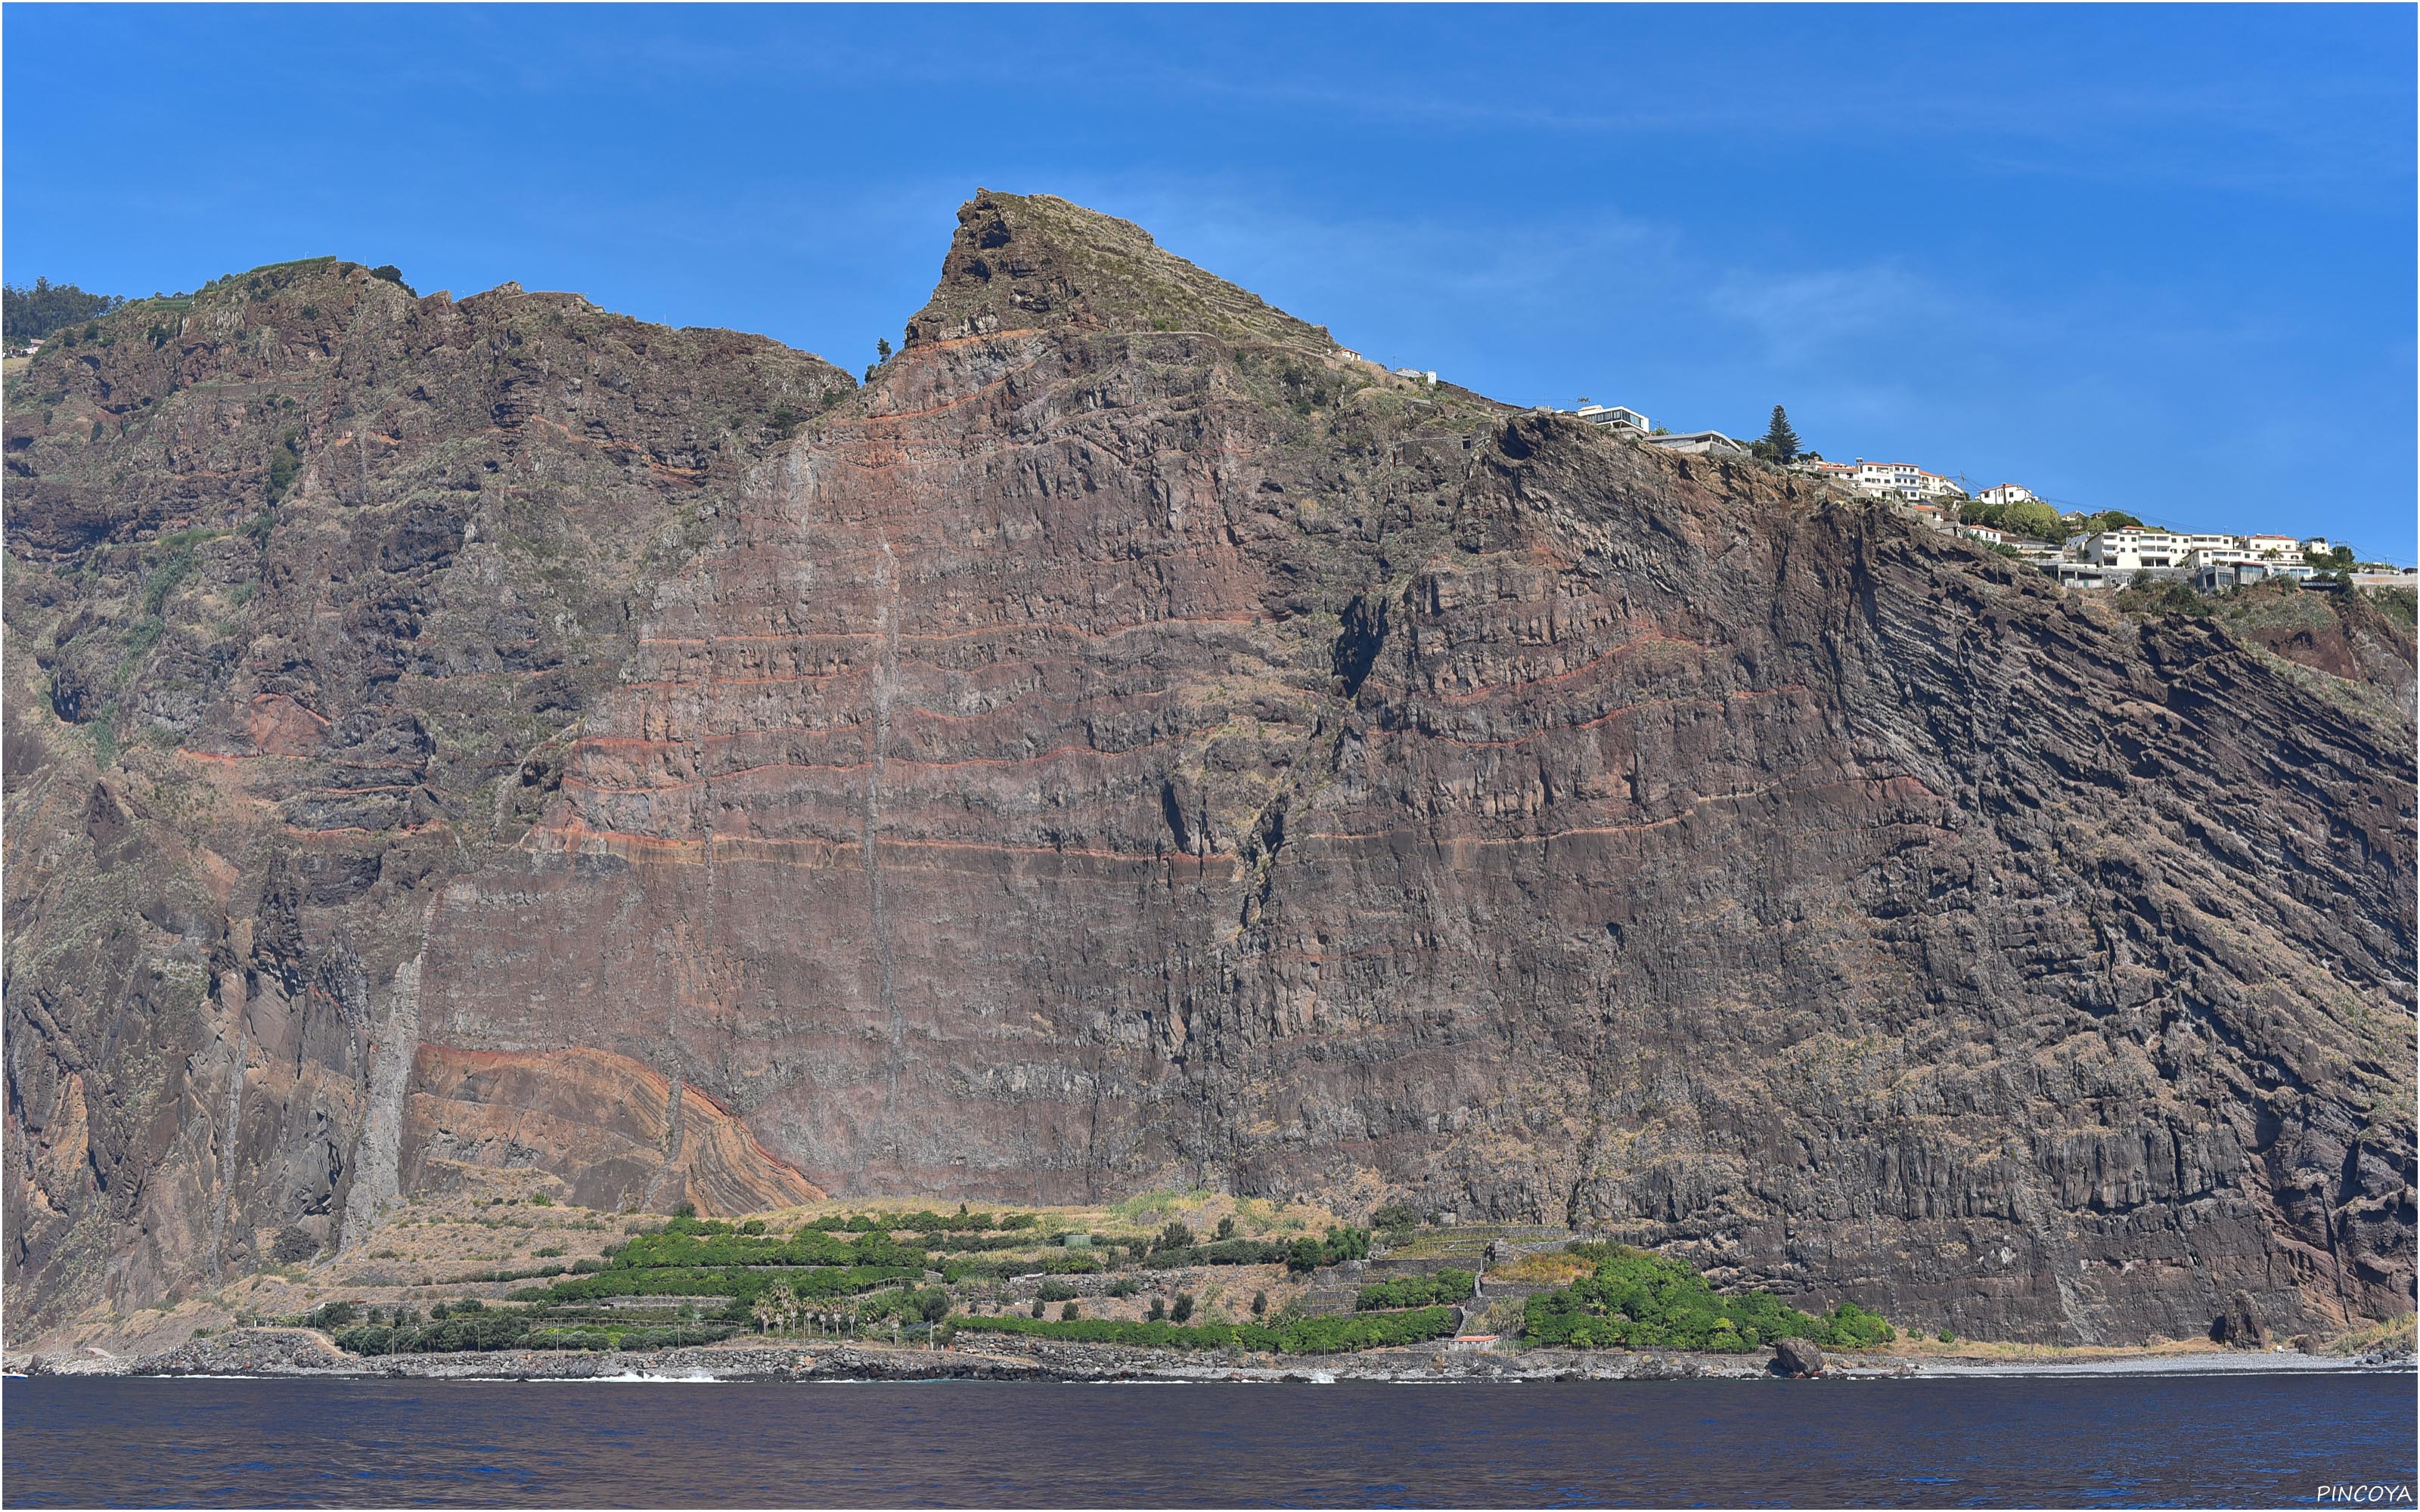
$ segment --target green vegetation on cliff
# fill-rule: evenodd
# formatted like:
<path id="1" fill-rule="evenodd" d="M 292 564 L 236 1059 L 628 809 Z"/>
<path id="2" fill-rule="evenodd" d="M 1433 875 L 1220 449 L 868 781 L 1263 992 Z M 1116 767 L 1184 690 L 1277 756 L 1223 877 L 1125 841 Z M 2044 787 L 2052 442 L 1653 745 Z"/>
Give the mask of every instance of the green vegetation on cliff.
<path id="1" fill-rule="evenodd" d="M 1161 1245 L 1142 1261 L 1151 1269 L 1170 1269 L 1202 1265 L 1285 1264 L 1297 1274 L 1368 1257 L 1371 1236 L 1368 1229 L 1349 1227 L 1330 1228 L 1323 1239 L 1301 1238 L 1289 1242 L 1238 1239 L 1218 1240 L 1208 1243 L 1185 1242 Z"/>
<path id="2" fill-rule="evenodd" d="M 1426 1276 L 1410 1276 L 1361 1288 L 1355 1300 L 1357 1312 L 1457 1304 L 1473 1297 L 1475 1278 L 1471 1272 L 1449 1267 Z"/>
<path id="3" fill-rule="evenodd" d="M 417 1325 L 361 1324 L 334 1335 L 338 1347 L 360 1355 L 454 1352 L 489 1352 L 504 1350 L 591 1350 L 671 1348 L 717 1342 L 737 1331 L 729 1324 L 622 1326 L 609 1323 L 548 1324 L 543 1314 L 533 1312 L 480 1311 Z"/>
<path id="4" fill-rule="evenodd" d="M 1763 1291 L 1720 1296 L 1686 1263 L 1624 1246 L 1575 1244 L 1570 1251 L 1596 1260 L 1595 1272 L 1563 1288 L 1528 1299 L 1522 1337 L 1526 1344 L 1579 1347 L 1671 1348 L 1745 1353 L 1781 1337 L 1797 1337 L 1834 1347 L 1865 1348 L 1891 1342 L 1896 1333 L 1884 1318 L 1845 1301 L 1821 1318 L 1797 1310 Z"/>
<path id="5" fill-rule="evenodd" d="M 7 285 L 0 300 L 0 318 L 5 320 L 5 344 L 12 349 L 62 327 L 103 316 L 126 301 L 120 297 L 89 293 L 70 283 L 54 285 L 45 277 L 38 277 L 31 285 Z"/>
<path id="6" fill-rule="evenodd" d="M 1167 1349 L 1244 1349 L 1296 1354 L 1332 1353 L 1423 1342 L 1450 1335 L 1456 1323 L 1452 1309 L 1433 1306 L 1419 1311 L 1350 1317 L 1311 1317 L 1281 1324 L 1213 1324 L 1184 1326 L 1162 1322 L 1095 1319 L 1054 1320 L 1017 1317 L 973 1316 L 957 1321 L 959 1330 L 1016 1334 L 1069 1341 Z"/>
<path id="7" fill-rule="evenodd" d="M 923 1266 L 925 1261 L 923 1247 L 897 1242 L 885 1234 L 866 1233 L 853 1242 L 842 1242 L 822 1231 L 802 1231 L 795 1239 L 785 1240 L 676 1227 L 690 1221 L 675 1219 L 660 1232 L 634 1236 L 609 1257 L 614 1269 L 680 1266 Z"/>
<path id="8" fill-rule="evenodd" d="M 568 1303 L 625 1296 L 715 1296 L 750 1302 L 778 1281 L 784 1282 L 802 1298 L 847 1295 L 889 1282 L 921 1276 L 921 1268 L 913 1266 L 752 1267 L 737 1266 L 717 1268 L 655 1267 L 614 1269 L 515 1293 L 512 1301 Z"/>

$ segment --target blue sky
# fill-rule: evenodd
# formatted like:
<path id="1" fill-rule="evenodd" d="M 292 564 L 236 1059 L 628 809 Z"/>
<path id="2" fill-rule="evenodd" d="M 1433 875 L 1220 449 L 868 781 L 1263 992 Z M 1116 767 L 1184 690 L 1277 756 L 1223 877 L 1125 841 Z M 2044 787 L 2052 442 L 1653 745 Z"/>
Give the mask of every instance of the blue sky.
<path id="1" fill-rule="evenodd" d="M 2409 7 L 1413 8 L 140 8 L 10 5 L 4 17 L 5 272 L 139 295 L 300 255 L 396 263 L 420 289 L 567 288 L 649 320 L 757 330 L 858 369 L 928 294 L 959 204 L 977 186 L 1058 193 L 1145 224 L 1162 243 L 1377 356 L 1519 403 L 1627 402 L 1672 427 L 1757 432 L 1776 401 L 1826 455 L 1888 458 L 2180 525 L 2328 533 L 2400 562 L 2414 561 L 2414 9 Z"/>

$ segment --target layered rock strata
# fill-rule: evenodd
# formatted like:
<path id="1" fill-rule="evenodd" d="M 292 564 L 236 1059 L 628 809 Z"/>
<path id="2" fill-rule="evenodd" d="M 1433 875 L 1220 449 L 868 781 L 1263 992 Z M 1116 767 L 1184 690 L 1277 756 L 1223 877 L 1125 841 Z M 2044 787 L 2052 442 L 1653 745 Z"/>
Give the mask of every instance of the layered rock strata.
<path id="1" fill-rule="evenodd" d="M 435 304 L 331 267 L 241 308 L 340 286 L 352 322 L 318 343 L 292 488 L 263 532 L 210 536 L 154 601 L 191 491 L 240 522 L 242 477 L 304 386 L 256 377 L 206 425 L 202 378 L 295 349 L 198 300 L 225 331 L 157 398 L 115 373 L 120 332 L 69 399 L 10 394 L 10 1274 L 50 1308 L 103 1296 L 124 1306 L 271 1252 L 321 1253 L 433 1160 L 542 1165 L 599 1205 L 744 1211 L 827 1191 L 1051 1202 L 1188 1182 L 1591 1227 L 1684 1252 L 1725 1277 L 1856 1302 L 1965 1335 L 2105 1343 L 2206 1331 L 2239 1291 L 2287 1332 L 2411 1305 L 2414 745 L 2409 628 L 2350 606 L 2304 644 L 2185 616 L 2133 618 L 1777 470 L 1674 455 L 1354 362 L 1311 328 L 1063 201 L 984 193 L 963 209 L 940 288 L 862 392 L 814 360 L 726 333 L 660 332 L 517 290 Z M 345 492 L 360 455 L 419 471 Z"/>

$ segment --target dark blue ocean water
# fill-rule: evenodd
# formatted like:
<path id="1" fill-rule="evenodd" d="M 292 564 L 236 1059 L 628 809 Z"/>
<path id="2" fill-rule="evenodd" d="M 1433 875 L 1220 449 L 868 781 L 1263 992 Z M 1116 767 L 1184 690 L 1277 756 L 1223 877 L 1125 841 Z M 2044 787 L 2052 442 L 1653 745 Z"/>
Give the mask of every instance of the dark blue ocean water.
<path id="1" fill-rule="evenodd" d="M 2270 1505 L 2314 1503 L 2321 1484 L 2399 1486 L 2407 1508 L 2415 1473 L 2415 1379 L 2406 1374 L 2254 1379 L 2212 1377 L 1459 1385 L 658 1384 L 12 1379 L 0 1389 L 7 1506 L 102 1504 L 908 1505 Z"/>

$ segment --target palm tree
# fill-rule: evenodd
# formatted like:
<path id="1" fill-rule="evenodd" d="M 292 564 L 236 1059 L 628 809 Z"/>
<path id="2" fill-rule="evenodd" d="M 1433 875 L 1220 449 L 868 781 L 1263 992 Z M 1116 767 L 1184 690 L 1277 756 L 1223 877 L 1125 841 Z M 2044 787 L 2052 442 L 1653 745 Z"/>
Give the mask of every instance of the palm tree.
<path id="1" fill-rule="evenodd" d="M 783 1331 L 787 1332 L 794 1327 L 803 1306 L 787 1279 L 777 1279 L 768 1288 L 763 1300 L 768 1304 Z"/>

